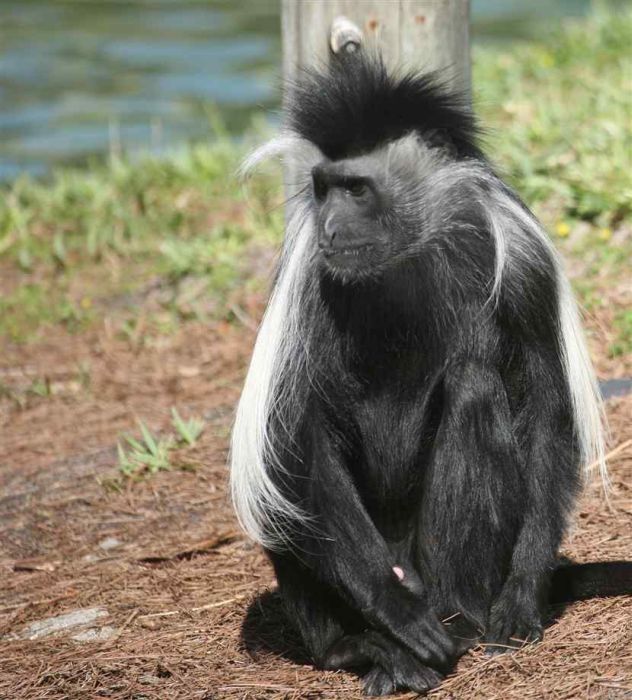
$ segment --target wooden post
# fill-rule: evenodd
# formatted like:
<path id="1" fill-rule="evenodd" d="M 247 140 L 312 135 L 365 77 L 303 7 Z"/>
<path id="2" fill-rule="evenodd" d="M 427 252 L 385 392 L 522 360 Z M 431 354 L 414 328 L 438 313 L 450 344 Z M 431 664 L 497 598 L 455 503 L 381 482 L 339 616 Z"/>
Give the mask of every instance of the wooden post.
<path id="1" fill-rule="evenodd" d="M 343 15 L 362 31 L 364 45 L 369 49 L 377 47 L 390 67 L 419 70 L 440 70 L 447 81 L 469 95 L 470 91 L 469 6 L 469 0 L 282 0 L 283 70 L 285 79 L 293 79 L 300 67 L 326 65 L 331 55 L 331 28 L 335 19 Z"/>

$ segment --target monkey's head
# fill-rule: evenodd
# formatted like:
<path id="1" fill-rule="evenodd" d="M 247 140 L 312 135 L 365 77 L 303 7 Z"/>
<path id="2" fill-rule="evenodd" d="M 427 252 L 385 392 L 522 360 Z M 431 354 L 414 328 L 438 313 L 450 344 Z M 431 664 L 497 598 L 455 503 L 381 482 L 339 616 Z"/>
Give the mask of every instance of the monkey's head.
<path id="1" fill-rule="evenodd" d="M 326 72 L 306 71 L 301 80 L 290 88 L 286 121 L 291 131 L 314 146 L 318 157 L 312 160 L 310 189 L 319 250 L 324 269 L 344 282 L 373 275 L 400 260 L 413 249 L 421 236 L 424 178 L 448 159 L 457 160 L 481 155 L 476 144 L 477 127 L 462 95 L 447 90 L 431 75 L 409 75 L 399 78 L 390 75 L 379 58 L 362 55 L 333 60 Z"/>

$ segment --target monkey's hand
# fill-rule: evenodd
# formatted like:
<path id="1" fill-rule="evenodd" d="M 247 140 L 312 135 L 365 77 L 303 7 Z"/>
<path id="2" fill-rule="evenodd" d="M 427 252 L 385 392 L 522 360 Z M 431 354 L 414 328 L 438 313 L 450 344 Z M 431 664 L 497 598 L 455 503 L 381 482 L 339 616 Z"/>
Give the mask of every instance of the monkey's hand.
<path id="1" fill-rule="evenodd" d="M 397 581 L 389 580 L 370 607 L 362 611 L 366 619 L 396 640 L 422 661 L 438 669 L 446 669 L 454 659 L 455 655 L 454 643 L 446 630 L 419 590 L 411 590 Z"/>

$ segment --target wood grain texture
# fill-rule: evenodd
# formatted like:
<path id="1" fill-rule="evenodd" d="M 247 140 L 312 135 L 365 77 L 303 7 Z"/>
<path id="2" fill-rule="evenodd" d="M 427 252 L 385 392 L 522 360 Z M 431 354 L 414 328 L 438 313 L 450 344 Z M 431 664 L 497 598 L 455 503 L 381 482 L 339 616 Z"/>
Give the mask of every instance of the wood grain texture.
<path id="1" fill-rule="evenodd" d="M 365 46 L 369 50 L 378 49 L 389 66 L 406 69 L 425 70 L 445 70 L 448 82 L 470 94 L 469 0 L 283 0 L 282 9 L 283 51 L 283 72 L 286 79 L 292 79 L 303 66 L 325 66 L 330 58 L 329 38 L 332 21 L 341 14 L 355 23 L 364 33 Z"/>

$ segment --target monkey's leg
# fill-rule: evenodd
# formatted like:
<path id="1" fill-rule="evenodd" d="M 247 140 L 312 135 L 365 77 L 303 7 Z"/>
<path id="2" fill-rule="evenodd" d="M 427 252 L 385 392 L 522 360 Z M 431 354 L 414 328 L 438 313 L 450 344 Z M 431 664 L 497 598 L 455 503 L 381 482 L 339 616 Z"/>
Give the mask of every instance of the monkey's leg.
<path id="1" fill-rule="evenodd" d="M 323 669 L 326 655 L 331 646 L 345 634 L 344 624 L 353 625 L 353 614 L 339 596 L 328 587 L 320 582 L 290 553 L 268 552 L 274 567 L 281 596 L 288 619 L 298 632 L 314 664 Z"/>
<path id="2" fill-rule="evenodd" d="M 454 649 L 451 639 L 428 604 L 422 582 L 413 571 L 408 572 L 404 582 L 400 582 L 393 569 L 398 563 L 366 511 L 334 438 L 325 427 L 323 418 L 314 412 L 310 421 L 310 434 L 305 443 L 305 454 L 309 454 L 310 478 L 304 481 L 308 490 L 302 504 L 314 517 L 312 536 L 300 543 L 300 557 L 315 578 L 336 591 L 351 607 L 362 615 L 368 625 L 381 630 L 397 640 L 421 661 L 442 667 L 450 662 Z"/>
<path id="3" fill-rule="evenodd" d="M 482 632 L 486 625 L 491 603 L 500 591 L 510 563 L 512 550 L 524 510 L 524 492 L 516 446 L 511 429 L 511 417 L 508 401 L 501 377 L 496 370 L 483 362 L 466 360 L 448 368 L 444 381 L 443 413 L 435 441 L 434 454 L 425 484 L 421 510 L 420 550 L 426 554 L 419 562 L 421 568 L 427 560 L 433 605 L 444 617 L 459 611 Z"/>
<path id="4" fill-rule="evenodd" d="M 524 642 L 540 640 L 543 632 L 542 619 L 547 600 L 550 577 L 557 563 L 557 554 L 565 527 L 565 521 L 579 486 L 579 458 L 573 441 L 573 424 L 560 369 L 551 366 L 551 359 L 533 353 L 530 357 L 531 390 L 517 421 L 517 433 L 525 451 L 524 486 L 525 515 L 514 547 L 509 574 L 501 592 L 491 610 L 487 639 L 491 643 L 498 644 L 497 652 Z"/>

